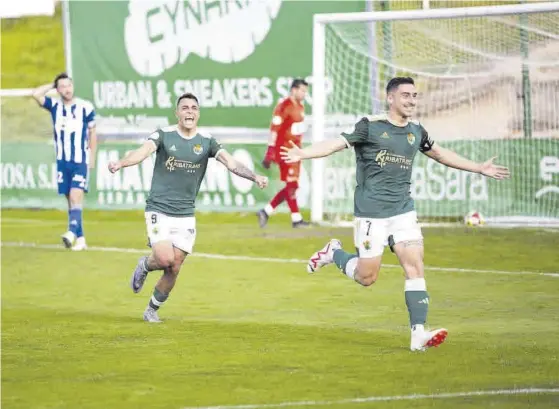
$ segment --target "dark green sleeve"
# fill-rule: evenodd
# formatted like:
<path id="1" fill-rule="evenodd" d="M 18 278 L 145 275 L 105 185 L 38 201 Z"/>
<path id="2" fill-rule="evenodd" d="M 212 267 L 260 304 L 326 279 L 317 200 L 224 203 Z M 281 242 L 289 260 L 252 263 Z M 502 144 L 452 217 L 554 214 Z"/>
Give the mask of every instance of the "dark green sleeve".
<path id="1" fill-rule="evenodd" d="M 421 131 L 422 135 L 419 147 L 419 150 L 423 153 L 424 153 L 431 150 L 433 145 L 434 145 L 434 141 L 429 137 L 428 133 L 422 125 L 421 127 Z"/>
<path id="2" fill-rule="evenodd" d="M 211 137 L 210 142 L 210 150 L 209 157 L 214 158 L 215 158 L 219 151 L 223 149 L 222 145 L 213 137 Z"/>
<path id="3" fill-rule="evenodd" d="M 162 147 L 163 143 L 163 140 L 164 134 L 162 130 L 158 130 L 154 132 L 148 137 L 148 140 L 150 140 L 154 142 L 156 146 L 156 151 L 158 151 L 161 145 Z"/>
<path id="4" fill-rule="evenodd" d="M 369 122 L 368 118 L 364 117 L 358 122 L 357 122 L 351 130 L 341 133 L 341 135 L 346 141 L 349 146 L 353 146 L 357 144 L 365 143 L 368 138 L 369 126 Z"/>

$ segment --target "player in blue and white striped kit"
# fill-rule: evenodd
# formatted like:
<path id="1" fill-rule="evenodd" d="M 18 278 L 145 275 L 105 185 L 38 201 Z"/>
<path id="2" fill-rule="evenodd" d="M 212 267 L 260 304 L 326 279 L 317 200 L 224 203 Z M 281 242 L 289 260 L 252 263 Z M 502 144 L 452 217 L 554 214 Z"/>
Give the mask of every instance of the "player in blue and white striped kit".
<path id="1" fill-rule="evenodd" d="M 36 89 L 33 96 L 40 106 L 50 112 L 52 118 L 54 131 L 54 142 L 57 165 L 57 171 L 58 193 L 66 196 L 68 203 L 68 231 L 61 236 L 65 247 L 78 252 L 87 248 L 82 223 L 82 215 L 84 195 L 88 190 L 88 172 L 94 167 L 97 139 L 95 125 L 95 111 L 91 102 L 75 97 L 72 79 L 67 74 L 63 73 L 55 78 L 54 83 L 44 85 Z M 53 87 L 58 93 L 60 98 L 52 98 L 46 95 Z"/>

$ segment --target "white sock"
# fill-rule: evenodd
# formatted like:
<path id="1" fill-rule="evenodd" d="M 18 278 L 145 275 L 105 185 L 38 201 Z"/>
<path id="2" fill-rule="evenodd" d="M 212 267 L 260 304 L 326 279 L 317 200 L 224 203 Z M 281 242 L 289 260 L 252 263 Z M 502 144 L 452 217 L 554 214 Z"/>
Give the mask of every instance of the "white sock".
<path id="1" fill-rule="evenodd" d="M 405 280 L 405 291 L 426 291 L 426 283 L 425 278 L 412 278 L 414 279 L 409 279 Z"/>
<path id="2" fill-rule="evenodd" d="M 298 222 L 303 220 L 302 215 L 298 212 L 294 213 L 292 213 L 291 216 L 292 222 Z"/>
<path id="3" fill-rule="evenodd" d="M 267 204 L 264 209 L 265 213 L 269 216 L 274 212 L 274 208 L 269 204 Z"/>
<path id="4" fill-rule="evenodd" d="M 420 332 L 420 333 L 425 331 L 424 329 L 424 325 L 420 324 L 417 324 L 413 326 L 411 330 L 412 332 L 413 333 Z"/>
<path id="5" fill-rule="evenodd" d="M 354 257 L 347 262 L 344 273 L 350 278 L 354 280 L 355 278 L 355 272 L 358 261 L 358 257 Z"/>

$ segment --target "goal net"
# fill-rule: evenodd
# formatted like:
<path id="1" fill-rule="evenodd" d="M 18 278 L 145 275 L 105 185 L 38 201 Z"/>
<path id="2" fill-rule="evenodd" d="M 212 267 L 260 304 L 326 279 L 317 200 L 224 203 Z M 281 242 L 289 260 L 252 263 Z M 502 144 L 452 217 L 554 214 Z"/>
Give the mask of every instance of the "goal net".
<path id="1" fill-rule="evenodd" d="M 510 180 L 497 182 L 478 175 L 447 168 L 417 153 L 410 187 L 421 222 L 457 222 L 469 211 L 479 211 L 491 223 L 559 224 L 559 3 L 529 3 L 531 4 L 406 11 L 388 11 L 315 16 L 313 60 L 313 141 L 333 138 L 364 116 L 385 112 L 385 86 L 392 76 L 410 76 L 415 79 L 419 94 L 417 117 L 436 142 L 476 161 L 482 161 L 498 155 L 497 162 L 508 166 L 513 174 Z M 345 150 L 325 159 L 313 161 L 313 190 L 312 217 L 314 221 L 343 224 L 352 220 L 355 179 L 355 159 L 353 150 Z"/>

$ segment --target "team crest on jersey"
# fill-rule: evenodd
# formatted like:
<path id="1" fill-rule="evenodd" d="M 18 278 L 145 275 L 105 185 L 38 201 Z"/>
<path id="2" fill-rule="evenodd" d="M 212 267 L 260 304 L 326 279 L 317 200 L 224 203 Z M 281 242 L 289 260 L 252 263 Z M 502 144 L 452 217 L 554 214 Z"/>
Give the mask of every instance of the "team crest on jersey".
<path id="1" fill-rule="evenodd" d="M 154 227 L 152 230 L 153 234 L 156 235 L 158 234 L 159 230 L 157 227 Z"/>
<path id="2" fill-rule="evenodd" d="M 371 242 L 369 240 L 365 240 L 363 243 L 363 246 L 365 250 L 370 250 L 371 248 Z"/>
<path id="3" fill-rule="evenodd" d="M 415 141 L 415 137 L 416 138 L 414 134 L 413 133 L 409 133 L 407 136 L 407 139 L 410 145 L 413 145 Z"/>
<path id="4" fill-rule="evenodd" d="M 203 148 L 201 144 L 195 144 L 193 148 L 193 152 L 198 155 L 199 155 L 203 152 Z"/>

